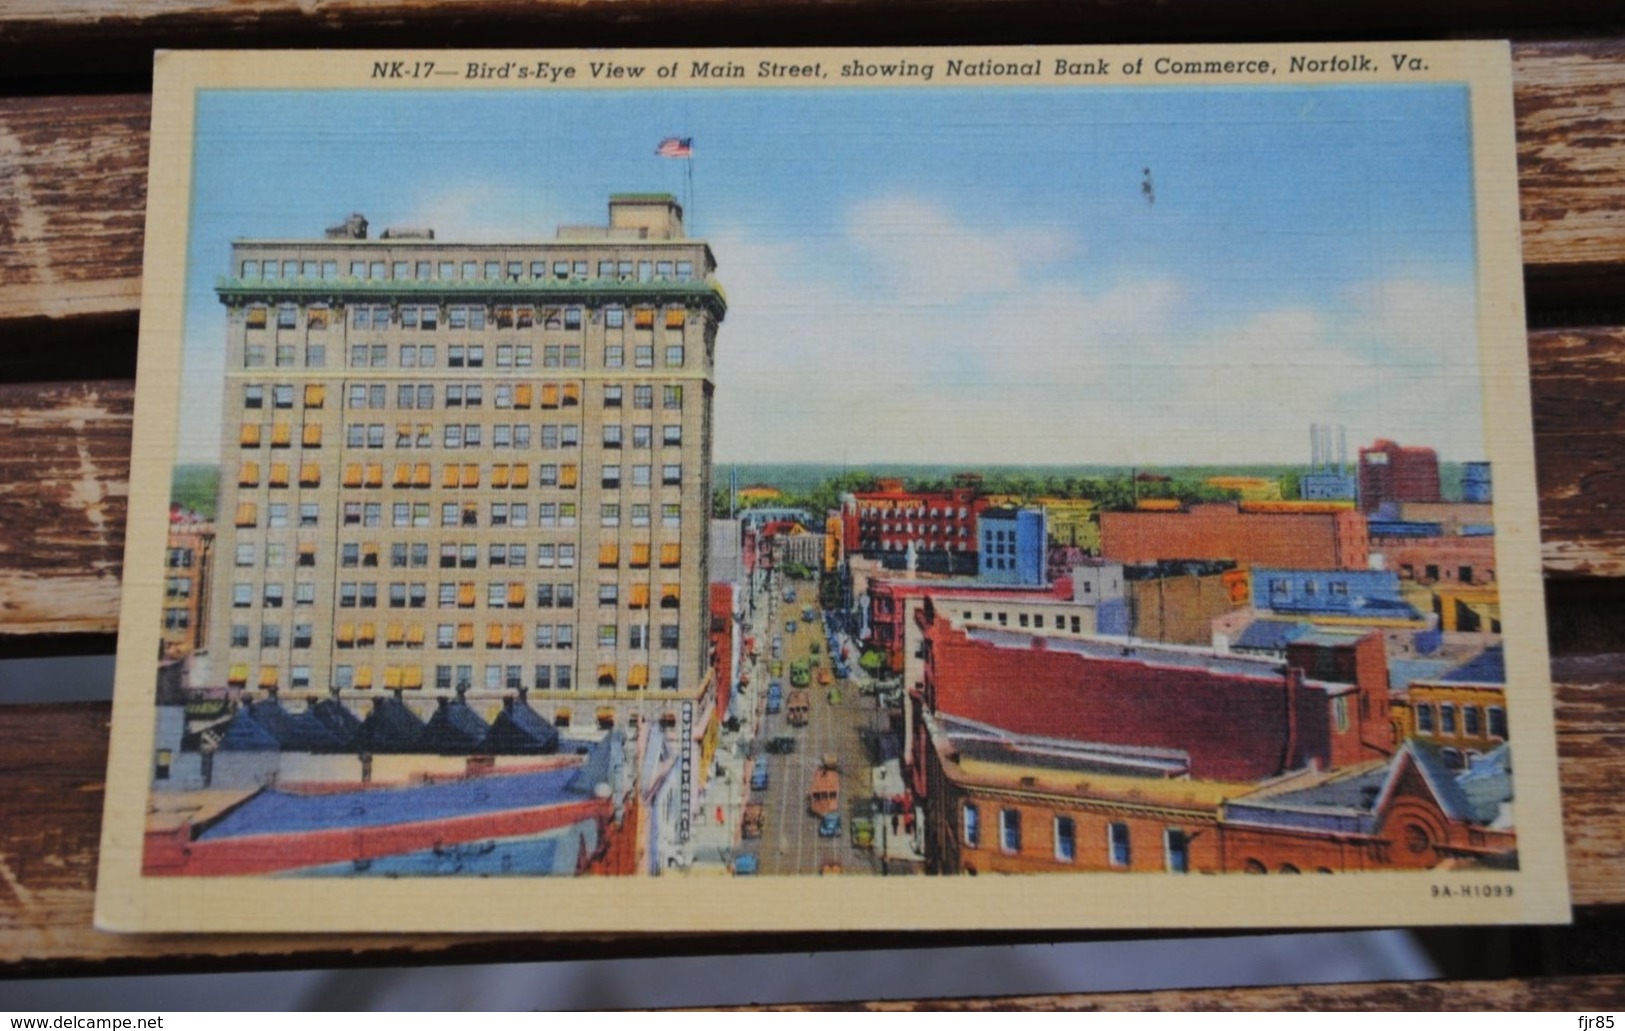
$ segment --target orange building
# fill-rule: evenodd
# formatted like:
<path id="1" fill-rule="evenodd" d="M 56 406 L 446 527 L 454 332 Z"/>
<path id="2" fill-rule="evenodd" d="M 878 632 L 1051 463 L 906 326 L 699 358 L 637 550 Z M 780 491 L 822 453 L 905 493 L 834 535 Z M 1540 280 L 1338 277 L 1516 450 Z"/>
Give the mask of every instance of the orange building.
<path id="1" fill-rule="evenodd" d="M 204 603 L 210 585 L 215 536 L 213 523 L 197 517 L 192 512 L 172 511 L 165 558 L 165 590 L 161 639 L 163 659 L 182 658 L 198 650 L 206 639 L 206 621 L 207 607 Z"/>
<path id="2" fill-rule="evenodd" d="M 1103 557 L 1128 565 L 1178 560 L 1227 560 L 1245 567 L 1260 565 L 1301 569 L 1366 569 L 1369 551 L 1365 518 L 1357 512 L 1344 510 L 1325 512 L 1244 512 L 1235 503 L 1198 504 L 1183 512 L 1107 512 L 1100 515 Z"/>

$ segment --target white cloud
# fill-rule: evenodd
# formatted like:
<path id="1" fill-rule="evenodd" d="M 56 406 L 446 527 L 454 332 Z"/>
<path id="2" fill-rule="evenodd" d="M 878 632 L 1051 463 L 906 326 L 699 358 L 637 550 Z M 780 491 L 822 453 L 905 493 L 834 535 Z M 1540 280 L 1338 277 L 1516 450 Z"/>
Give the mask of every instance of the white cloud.
<path id="1" fill-rule="evenodd" d="M 544 189 L 505 182 L 490 181 L 481 183 L 464 182 L 453 188 L 424 194 L 409 201 L 400 212 L 382 212 L 371 226 L 376 233 L 393 226 L 435 229 L 437 239 L 458 242 L 497 242 L 553 239 L 559 221 Z"/>

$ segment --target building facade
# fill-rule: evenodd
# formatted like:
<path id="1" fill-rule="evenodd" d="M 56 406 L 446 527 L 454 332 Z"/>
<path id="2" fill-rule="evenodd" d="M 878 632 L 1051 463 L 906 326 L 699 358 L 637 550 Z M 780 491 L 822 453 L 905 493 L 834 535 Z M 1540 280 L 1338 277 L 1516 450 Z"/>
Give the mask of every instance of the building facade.
<path id="1" fill-rule="evenodd" d="M 167 538 L 165 566 L 165 588 L 161 642 L 163 659 L 182 658 L 201 648 L 206 639 L 209 613 L 207 599 L 213 574 L 214 542 L 214 523 L 185 510 L 172 510 Z"/>
<path id="2" fill-rule="evenodd" d="M 218 555 L 206 662 L 193 668 L 193 683 L 334 695 L 355 702 L 381 691 L 499 695 L 521 688 L 556 724 L 612 724 L 654 703 L 665 723 L 678 703 L 699 701 L 709 679 L 707 571 L 713 348 L 725 307 L 708 244 L 685 236 L 681 207 L 668 195 L 614 195 L 606 226 L 561 227 L 553 240 L 490 245 L 438 242 L 430 230 L 388 232 L 368 240 L 365 221 L 355 217 L 323 239 L 238 241 L 217 292 L 227 314 Z"/>
<path id="3" fill-rule="evenodd" d="M 1232 503 L 1197 504 L 1184 511 L 1105 512 L 1101 514 L 1102 550 L 1104 558 L 1126 564 L 1148 564 L 1169 560 L 1229 560 L 1241 566 L 1263 565 L 1284 568 L 1357 570 L 1367 568 L 1369 546 L 1363 514 L 1333 507 L 1326 511 L 1249 511 Z"/>
<path id="4" fill-rule="evenodd" d="M 1424 447 L 1403 447 L 1391 440 L 1381 439 L 1359 451 L 1359 501 L 1362 512 L 1374 512 L 1388 502 L 1442 502 L 1437 454 L 1433 449 Z"/>
<path id="5" fill-rule="evenodd" d="M 979 515 L 987 506 L 987 500 L 968 482 L 945 491 L 907 491 L 899 480 L 881 480 L 879 489 L 843 497 L 844 546 L 847 553 L 885 561 L 889 567 L 902 568 L 910 554 L 919 569 L 937 573 L 970 575 L 977 573 L 977 528 Z"/>

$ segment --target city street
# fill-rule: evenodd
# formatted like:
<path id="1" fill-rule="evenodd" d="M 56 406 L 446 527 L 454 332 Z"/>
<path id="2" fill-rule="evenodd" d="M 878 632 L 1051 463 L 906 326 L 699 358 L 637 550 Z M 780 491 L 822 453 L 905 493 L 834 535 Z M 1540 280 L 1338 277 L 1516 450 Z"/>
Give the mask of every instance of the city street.
<path id="1" fill-rule="evenodd" d="M 791 727 L 785 711 L 761 717 L 754 743 L 754 754 L 767 757 L 769 775 L 767 790 L 750 792 L 751 800 L 764 804 L 763 834 L 759 840 L 741 842 L 741 850 L 757 850 L 760 856 L 762 874 L 816 874 L 837 863 L 843 872 L 879 873 L 879 861 L 870 851 L 851 847 L 851 812 L 854 801 L 871 798 L 870 765 L 862 733 L 872 727 L 875 716 L 871 699 L 858 696 L 856 682 L 837 681 L 828 687 L 817 684 L 816 670 L 830 666 L 822 619 L 808 623 L 799 618 L 804 605 L 817 603 L 816 583 L 792 581 L 798 600 L 789 604 L 782 602 L 783 580 L 775 577 L 775 602 L 768 608 L 773 620 L 758 620 L 758 633 L 766 651 L 774 635 L 785 638 L 783 689 L 786 701 L 791 693 L 790 667 L 798 659 L 814 658 L 814 682 L 807 689 L 812 702 L 807 726 Z M 807 796 L 825 754 L 838 756 L 841 788 L 841 828 L 838 837 L 818 837 L 819 818 L 808 811 Z M 779 735 L 794 739 L 794 752 L 782 755 L 768 753 L 766 744 Z M 833 705 L 828 701 L 832 688 L 840 688 L 841 702 Z M 793 618 L 798 626 L 793 634 L 784 634 L 785 623 Z M 813 658 L 810 646 L 818 642 L 822 653 Z"/>

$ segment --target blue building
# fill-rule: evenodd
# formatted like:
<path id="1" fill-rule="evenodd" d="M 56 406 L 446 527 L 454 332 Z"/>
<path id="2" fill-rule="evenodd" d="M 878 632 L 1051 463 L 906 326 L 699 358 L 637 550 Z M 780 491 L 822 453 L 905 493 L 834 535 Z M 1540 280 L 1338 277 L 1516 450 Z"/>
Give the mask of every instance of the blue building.
<path id="1" fill-rule="evenodd" d="M 1001 508 L 983 510 L 978 519 L 978 574 L 983 581 L 1028 586 L 1043 586 L 1046 580 L 1047 525 L 1044 510 L 1035 508 Z"/>
<path id="2" fill-rule="evenodd" d="M 1254 568 L 1250 573 L 1253 604 L 1256 608 L 1308 616 L 1336 616 L 1420 620 L 1423 616 L 1403 598 L 1397 573 L 1390 571 L 1346 570 L 1301 570 Z"/>
<path id="3" fill-rule="evenodd" d="M 1468 462 L 1463 464 L 1461 489 L 1463 502 L 1488 504 L 1493 502 L 1491 467 L 1489 462 Z"/>

